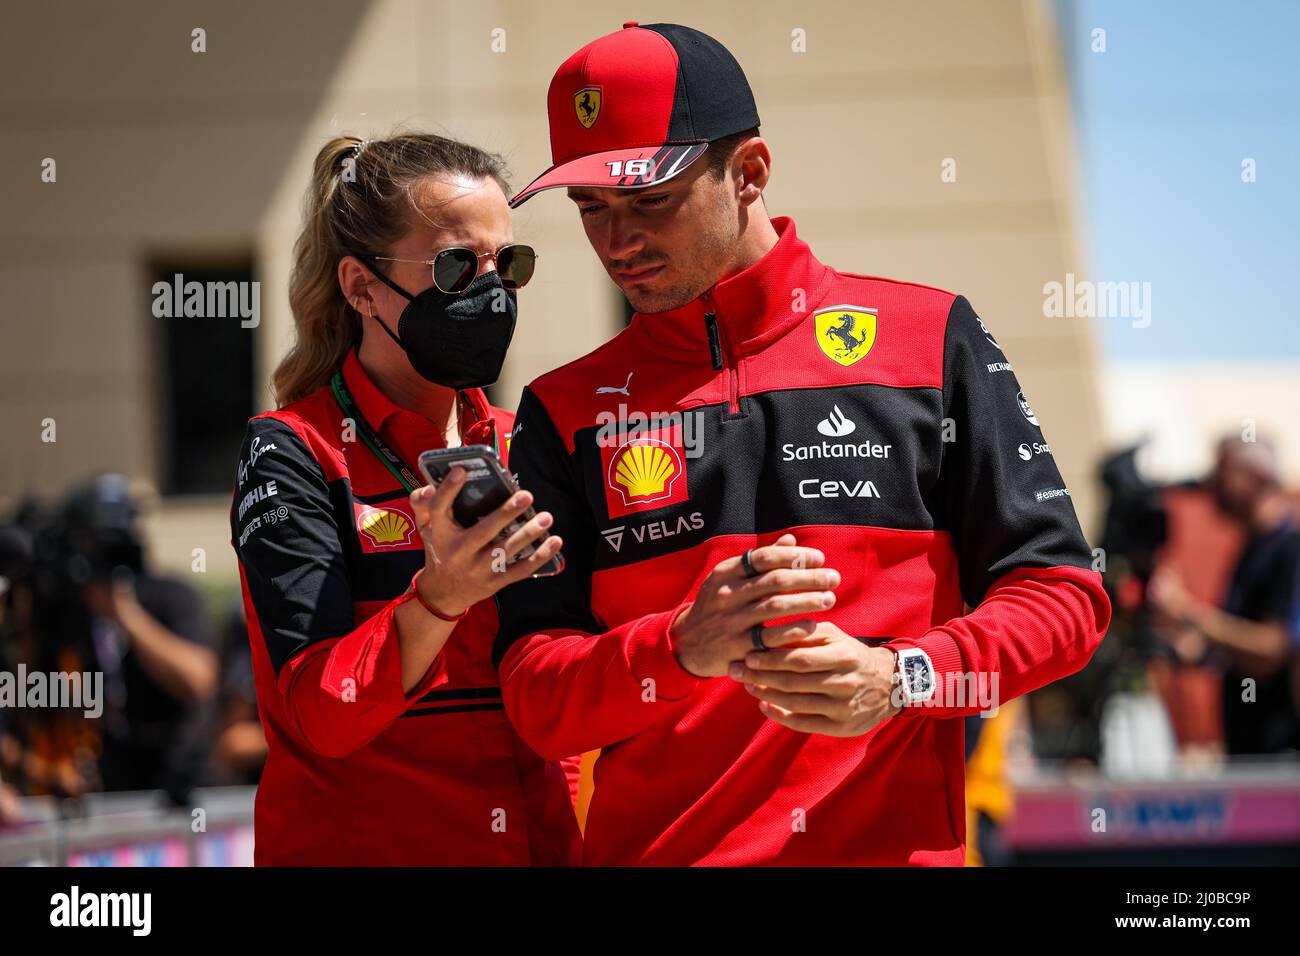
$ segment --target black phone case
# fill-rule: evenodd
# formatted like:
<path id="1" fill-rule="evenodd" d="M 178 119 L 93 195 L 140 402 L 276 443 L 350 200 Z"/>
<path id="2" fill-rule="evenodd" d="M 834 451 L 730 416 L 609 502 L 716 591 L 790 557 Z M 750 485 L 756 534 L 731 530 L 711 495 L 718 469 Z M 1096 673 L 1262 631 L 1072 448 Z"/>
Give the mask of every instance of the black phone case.
<path id="1" fill-rule="evenodd" d="M 484 444 L 424 452 L 420 457 L 419 467 L 427 482 L 439 485 L 453 466 L 459 465 L 467 469 L 467 478 L 452 506 L 453 518 L 463 527 L 470 527 L 505 503 L 519 489 L 513 478 L 502 466 L 494 450 Z M 532 505 L 497 537 L 503 540 L 537 514 Z M 556 556 L 533 575 L 546 576 L 559 573 L 564 565 L 562 554 Z M 516 560 L 527 557 L 550 536 L 548 532 L 535 545 L 524 550 Z"/>

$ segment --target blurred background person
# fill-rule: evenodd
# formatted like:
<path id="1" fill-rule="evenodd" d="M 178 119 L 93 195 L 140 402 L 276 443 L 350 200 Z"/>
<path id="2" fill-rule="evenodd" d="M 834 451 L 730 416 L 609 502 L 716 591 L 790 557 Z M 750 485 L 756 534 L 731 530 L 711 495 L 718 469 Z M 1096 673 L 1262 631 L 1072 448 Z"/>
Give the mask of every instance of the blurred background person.
<path id="1" fill-rule="evenodd" d="M 94 656 L 77 589 L 70 577 L 71 553 L 62 510 L 30 497 L 24 500 L 0 531 L 5 580 L 0 621 L 0 669 L 15 680 L 24 673 L 82 673 L 95 669 Z M 76 797 L 101 788 L 98 765 L 101 748 L 101 722 L 87 718 L 84 711 L 51 706 L 21 707 L 0 711 L 0 771 L 22 795 Z"/>
<path id="2" fill-rule="evenodd" d="M 1151 571 L 1172 571 L 1189 595 L 1204 604 L 1221 607 L 1246 538 L 1242 527 L 1219 507 L 1213 468 L 1202 477 L 1159 488 L 1158 495 L 1165 540 Z M 1179 654 L 1172 640 L 1177 635 L 1161 625 L 1159 614 L 1148 614 L 1150 634 L 1148 674 L 1163 703 L 1184 766 L 1214 765 L 1220 763 L 1225 755 L 1223 724 L 1222 675 L 1211 655 L 1188 658 Z"/>
<path id="3" fill-rule="evenodd" d="M 73 491 L 65 507 L 66 533 L 71 546 L 69 574 L 79 586 L 78 622 L 89 634 L 96 669 L 103 671 L 105 703 L 100 771 L 104 790 L 164 790 L 174 803 L 183 804 L 201 774 L 206 755 L 206 724 L 217 688 L 218 666 L 209 622 L 197 592 L 180 578 L 154 574 L 146 568 L 137 523 L 138 511 L 123 475 L 106 474 Z"/>
<path id="4" fill-rule="evenodd" d="M 216 726 L 212 749 L 214 782 L 229 785 L 254 785 L 258 783 L 267 754 L 267 744 L 258 713 L 251 652 L 242 600 L 234 600 L 226 615 L 221 654 L 221 685 L 218 698 Z"/>
<path id="5" fill-rule="evenodd" d="M 164 790 L 174 803 L 183 803 L 201 774 L 207 746 L 205 720 L 216 688 L 217 659 L 210 647 L 210 626 L 196 591 L 178 578 L 148 571 L 137 521 L 139 512 L 126 477 L 108 472 L 74 488 L 56 509 L 32 499 L 23 504 L 5 535 L 22 535 L 29 554 L 11 581 L 6 598 L 0 655 L 9 672 L 102 675 L 102 714 L 92 719 L 82 710 L 52 706 L 14 709 L 9 728 L 0 735 L 0 761 L 28 793 L 76 797 L 94 790 Z"/>
<path id="6" fill-rule="evenodd" d="M 1222 699 L 1224 739 L 1228 755 L 1269 754 L 1300 750 L 1300 728 L 1290 670 L 1297 651 L 1293 630 L 1300 570 L 1300 537 L 1295 508 L 1280 483 L 1274 446 L 1267 440 L 1244 441 L 1236 436 L 1220 440 L 1212 483 L 1217 507 L 1241 528 L 1246 540 L 1233 570 L 1225 598 L 1219 607 L 1193 596 L 1174 569 L 1161 567 L 1151 582 L 1150 598 L 1159 615 L 1158 629 L 1184 661 L 1199 662 L 1211 657 L 1223 671 Z"/>

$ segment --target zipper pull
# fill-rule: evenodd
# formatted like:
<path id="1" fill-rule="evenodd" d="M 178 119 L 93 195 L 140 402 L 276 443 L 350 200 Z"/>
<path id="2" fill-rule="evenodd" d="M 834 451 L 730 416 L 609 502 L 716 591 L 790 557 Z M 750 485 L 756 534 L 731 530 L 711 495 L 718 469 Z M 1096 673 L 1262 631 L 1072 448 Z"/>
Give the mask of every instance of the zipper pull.
<path id="1" fill-rule="evenodd" d="M 713 370 L 721 370 L 723 366 L 723 357 L 715 313 L 711 311 L 704 314 L 706 328 L 709 344 Z"/>

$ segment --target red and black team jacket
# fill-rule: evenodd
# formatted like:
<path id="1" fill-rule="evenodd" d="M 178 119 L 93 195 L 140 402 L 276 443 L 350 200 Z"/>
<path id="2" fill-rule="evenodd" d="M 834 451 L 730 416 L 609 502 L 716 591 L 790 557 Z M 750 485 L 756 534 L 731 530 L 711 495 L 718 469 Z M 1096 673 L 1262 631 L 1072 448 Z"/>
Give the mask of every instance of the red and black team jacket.
<path id="1" fill-rule="evenodd" d="M 962 719 L 1076 671 L 1089 660 L 1106 629 L 1111 609 L 1049 446 L 1004 353 L 964 297 L 924 286 L 838 272 L 820 263 L 784 217 L 774 220 L 780 240 L 763 259 L 679 310 L 641 316 L 605 346 L 536 380 L 524 393 L 514 429 L 512 467 L 565 540 L 567 567 L 559 576 L 522 582 L 496 595 L 503 621 L 495 650 L 506 708 L 521 735 L 545 757 L 600 749 L 584 838 L 584 861 L 593 864 L 962 864 L 965 855 Z M 908 708 L 866 735 L 845 739 L 795 732 L 763 717 L 754 698 L 730 678 L 697 679 L 677 663 L 668 630 L 716 562 L 789 533 L 824 552 L 843 579 L 826 619 L 856 637 L 895 648 L 923 647 L 934 663 L 943 707 Z"/>
<path id="2" fill-rule="evenodd" d="M 498 616 L 491 600 L 473 605 L 417 687 L 403 694 L 395 609 L 425 557 L 406 491 L 363 441 L 353 436 L 328 385 L 297 402 L 250 419 L 240 459 L 231 522 L 251 646 L 259 711 L 270 749 L 254 807 L 257 864 L 448 865 L 564 865 L 578 860 L 580 836 L 563 770 L 540 757 L 514 732 L 505 714 L 491 652 Z M 368 378 L 353 350 L 342 367 L 344 380 L 366 422 L 411 466 L 423 450 L 444 446 L 443 436 L 425 417 L 397 406 Z M 481 390 L 471 390 L 472 415 L 461 423 L 466 442 L 493 445 L 496 433 L 506 435 L 514 417 L 489 405 Z"/>

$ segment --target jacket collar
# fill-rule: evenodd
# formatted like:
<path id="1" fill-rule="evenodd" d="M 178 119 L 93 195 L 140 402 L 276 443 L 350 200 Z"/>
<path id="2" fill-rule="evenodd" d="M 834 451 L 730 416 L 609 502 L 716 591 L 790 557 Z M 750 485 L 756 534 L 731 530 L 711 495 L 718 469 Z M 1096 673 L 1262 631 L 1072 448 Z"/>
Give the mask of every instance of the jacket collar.
<path id="1" fill-rule="evenodd" d="M 779 237 L 777 242 L 761 259 L 742 271 L 719 282 L 695 300 L 682 307 L 662 313 L 633 315 L 633 327 L 642 337 L 671 351 L 709 350 L 704 314 L 712 311 L 724 337 L 724 347 L 734 354 L 747 354 L 768 345 L 801 321 L 828 294 L 835 271 L 816 260 L 807 244 L 797 237 L 795 225 L 790 217 L 778 217 L 771 220 Z"/>
<path id="2" fill-rule="evenodd" d="M 382 430 L 390 418 L 402 411 L 401 407 L 387 397 L 371 379 L 360 362 L 356 347 L 349 350 L 342 367 L 343 380 L 352 395 L 362 415 L 370 426 L 377 431 Z"/>
<path id="3" fill-rule="evenodd" d="M 342 365 L 343 378 L 362 415 L 371 427 L 393 443 L 405 456 L 410 457 L 409 440 L 414 437 L 423 443 L 419 451 L 442 446 L 441 429 L 435 427 L 424 416 L 396 404 L 374 383 L 361 364 L 356 347 L 350 349 Z M 460 421 L 461 440 L 465 444 L 484 444 L 495 447 L 496 431 L 490 404 L 481 388 L 461 390 Z M 439 436 L 437 445 L 427 444 L 431 433 Z"/>

